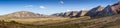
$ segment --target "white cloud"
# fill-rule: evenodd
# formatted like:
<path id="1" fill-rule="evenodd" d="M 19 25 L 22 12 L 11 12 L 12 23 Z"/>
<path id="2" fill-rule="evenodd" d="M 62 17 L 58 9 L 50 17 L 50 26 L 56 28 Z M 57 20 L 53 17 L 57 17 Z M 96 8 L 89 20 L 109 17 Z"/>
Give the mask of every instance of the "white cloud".
<path id="1" fill-rule="evenodd" d="M 60 1 L 60 4 L 64 4 L 64 2 L 62 1 Z"/>
<path id="2" fill-rule="evenodd" d="M 43 6 L 40 6 L 41 9 L 45 9 L 47 7 Z"/>
<path id="3" fill-rule="evenodd" d="M 68 9 L 67 9 L 67 11 L 72 11 Z"/>

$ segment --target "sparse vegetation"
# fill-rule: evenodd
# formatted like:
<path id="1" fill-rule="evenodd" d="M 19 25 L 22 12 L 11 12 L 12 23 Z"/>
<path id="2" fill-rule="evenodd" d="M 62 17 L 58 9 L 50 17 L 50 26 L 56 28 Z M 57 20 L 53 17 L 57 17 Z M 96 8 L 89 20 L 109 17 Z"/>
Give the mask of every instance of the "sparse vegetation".
<path id="1" fill-rule="evenodd" d="M 4 19 L 3 17 L 1 18 L 2 19 L 1 22 L 3 21 L 3 25 L 5 23 L 5 25 L 7 25 L 6 27 L 10 28 L 8 26 L 10 26 L 10 27 L 15 27 L 15 28 L 23 28 L 24 27 L 24 28 L 74 28 L 74 27 L 84 26 L 85 24 L 84 23 L 79 23 L 84 20 L 84 21 L 89 19 L 91 18 L 87 17 L 86 15 L 85 17 L 81 17 L 81 18 L 72 18 L 70 19 L 70 18 L 65 18 L 65 17 L 55 17 L 55 18 L 36 18 L 36 19 L 32 19 L 31 17 L 30 19 L 18 19 L 16 18 L 15 19 L 14 18 L 13 19 L 11 18 L 11 19 L 7 19 L 8 18 Z M 58 18 L 58 19 L 55 19 L 55 18 Z M 76 22 L 75 24 L 74 22 Z M 6 23 L 8 23 L 6 24 Z M 12 26 L 11 26 L 12 25 Z M 74 26 L 74 27 L 73 26 Z"/>
<path id="2" fill-rule="evenodd" d="M 52 17 L 51 19 L 47 19 L 47 18 L 45 19 L 40 18 L 40 19 L 3 19 L 0 21 L 0 28 L 83 28 L 86 27 L 86 28 L 94 28 L 94 27 L 97 27 L 97 28 L 108 28 L 112 26 L 116 26 L 116 24 L 115 23 L 120 24 L 114 21 L 119 21 L 119 14 L 118 15 L 108 16 L 108 17 L 102 17 L 103 18 L 91 19 L 88 17 L 87 16 L 84 16 L 79 18 L 72 18 L 70 19 L 70 18 L 65 18 L 65 17 L 58 17 L 59 19 L 55 19 L 55 18 L 53 19 Z M 114 19 L 113 18 L 116 18 L 117 20 L 113 21 Z M 21 23 L 21 22 L 23 22 Z M 57 18 L 57 17 L 56 17 Z M 61 18 L 62 18 L 62 19 Z M 111 19 L 112 19 L 112 20 Z M 24 23 L 23 23 L 24 22 Z M 108 22 L 108 23 L 107 23 Z M 30 24 L 29 24 L 30 23 Z"/>

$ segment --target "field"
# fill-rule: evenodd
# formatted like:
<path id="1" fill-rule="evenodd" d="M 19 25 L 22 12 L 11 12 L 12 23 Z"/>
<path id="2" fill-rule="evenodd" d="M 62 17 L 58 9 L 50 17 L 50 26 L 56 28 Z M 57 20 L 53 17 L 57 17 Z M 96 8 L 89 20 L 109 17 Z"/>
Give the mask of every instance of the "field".
<path id="1" fill-rule="evenodd" d="M 69 17 L 64 18 L 64 17 L 56 17 L 54 18 L 52 17 L 52 18 L 51 17 L 50 18 L 9 18 L 7 17 L 6 19 L 5 17 L 0 17 L 1 22 L 3 20 L 7 22 L 11 22 L 11 21 L 14 21 L 19 23 L 23 23 L 23 24 L 36 24 L 36 25 L 41 25 L 41 24 L 60 23 L 60 22 L 68 22 L 68 21 L 72 21 L 72 20 L 87 20 L 87 19 L 90 19 L 90 17 L 87 17 L 87 16 L 86 17 L 80 17 L 80 18 L 69 18 Z M 85 18 L 85 19 L 82 19 Z M 86 17 L 87 17 L 87 18 Z"/>
<path id="2" fill-rule="evenodd" d="M 76 18 L 62 17 L 56 17 L 52 18 L 54 17 L 50 18 L 10 18 L 6 17 L 8 18 L 0 17 L 1 18 L 0 27 L 2 28 L 6 27 L 4 28 L 116 28 L 117 27 L 118 28 L 120 26 L 116 24 L 119 24 L 119 19 L 120 21 L 119 14 L 117 15 L 110 16 L 99 18 L 91 19 L 91 18 L 87 16 L 79 17 L 81 18 Z"/>

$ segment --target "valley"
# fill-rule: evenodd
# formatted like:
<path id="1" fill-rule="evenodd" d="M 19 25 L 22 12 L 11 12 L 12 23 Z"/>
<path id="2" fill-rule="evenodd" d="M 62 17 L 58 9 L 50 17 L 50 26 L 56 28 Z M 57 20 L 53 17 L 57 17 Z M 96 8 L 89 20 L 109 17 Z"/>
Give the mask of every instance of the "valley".
<path id="1" fill-rule="evenodd" d="M 33 11 L 27 10 L 29 11 L 25 10 L 19 11 L 18 10 L 14 12 L 10 13 L 5 12 L 7 13 L 3 15 L 0 15 L 0 28 L 120 28 L 120 21 L 119 23 L 120 19 L 120 1 L 114 4 L 111 4 L 106 6 L 102 6 L 100 5 L 90 9 L 91 10 L 75 10 L 73 9 L 72 11 L 70 10 L 65 11 L 66 12 L 60 12 L 56 13 L 54 12 L 58 12 L 54 10 L 49 10 L 49 11 L 51 12 L 49 12 L 42 10 L 43 11 L 39 10 L 41 11 L 35 10 L 36 11 L 31 10 Z M 44 6 L 40 6 L 41 9 L 47 9 L 44 7 Z M 49 14 L 51 15 L 42 14 L 42 13 L 46 13 L 44 12 L 48 12 L 47 13 L 48 14 Z M 33 7 L 33 5 L 29 5 L 30 8 L 32 9 L 34 9 L 30 7 Z M 62 2 L 61 4 L 63 4 L 63 2 L 64 1 L 59 1 Z M 59 9 L 61 8 L 56 8 Z M 37 12 L 39 13 L 34 13 Z M 52 14 L 50 13 L 54 13 L 53 14 Z M 61 10 L 63 11 L 65 10 Z"/>

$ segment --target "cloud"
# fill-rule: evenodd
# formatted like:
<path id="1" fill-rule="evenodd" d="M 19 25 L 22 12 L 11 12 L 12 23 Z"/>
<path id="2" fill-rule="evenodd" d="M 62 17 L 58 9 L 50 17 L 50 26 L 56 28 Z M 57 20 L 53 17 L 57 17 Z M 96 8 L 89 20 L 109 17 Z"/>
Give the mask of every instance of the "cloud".
<path id="1" fill-rule="evenodd" d="M 64 4 L 64 1 L 60 1 L 60 4 Z"/>
<path id="2" fill-rule="evenodd" d="M 40 6 L 41 9 L 45 9 L 47 7 L 43 6 Z"/>
<path id="3" fill-rule="evenodd" d="M 72 11 L 68 9 L 67 9 L 67 11 Z"/>

